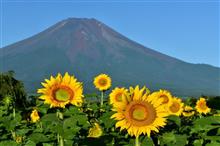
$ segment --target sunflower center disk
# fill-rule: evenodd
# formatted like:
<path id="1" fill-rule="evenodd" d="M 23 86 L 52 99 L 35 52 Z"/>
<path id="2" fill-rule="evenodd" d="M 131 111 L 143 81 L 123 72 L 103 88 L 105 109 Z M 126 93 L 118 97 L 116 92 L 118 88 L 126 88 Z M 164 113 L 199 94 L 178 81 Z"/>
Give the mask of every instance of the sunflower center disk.
<path id="1" fill-rule="evenodd" d="M 107 83 L 108 82 L 104 79 L 100 79 L 99 82 L 100 85 L 105 86 Z"/>
<path id="2" fill-rule="evenodd" d="M 147 116 L 147 112 L 145 108 L 143 107 L 138 107 L 134 109 L 132 115 L 134 119 L 141 121 L 141 120 L 145 120 Z"/>
<path id="3" fill-rule="evenodd" d="M 55 98 L 59 101 L 66 101 L 70 99 L 70 97 L 69 92 L 64 89 L 58 89 L 55 94 Z"/>
<path id="4" fill-rule="evenodd" d="M 167 96 L 163 95 L 159 98 L 162 98 L 163 100 L 162 104 L 163 103 L 164 104 L 168 103 L 169 100 Z"/>
<path id="5" fill-rule="evenodd" d="M 122 100 L 122 93 L 118 93 L 116 96 L 116 101 L 121 102 Z"/>
<path id="6" fill-rule="evenodd" d="M 202 102 L 201 104 L 200 102 L 200 108 L 204 110 L 207 108 L 206 103 Z"/>
<path id="7" fill-rule="evenodd" d="M 180 108 L 180 105 L 178 103 L 174 103 L 170 106 L 170 110 L 174 113 L 178 112 Z"/>
<path id="8" fill-rule="evenodd" d="M 154 122 L 157 116 L 156 113 L 156 109 L 151 104 L 147 102 L 140 101 L 138 102 L 134 101 L 130 103 L 126 109 L 125 114 L 127 120 L 133 124 L 131 125 L 138 126 L 145 126 L 149 125 Z"/>

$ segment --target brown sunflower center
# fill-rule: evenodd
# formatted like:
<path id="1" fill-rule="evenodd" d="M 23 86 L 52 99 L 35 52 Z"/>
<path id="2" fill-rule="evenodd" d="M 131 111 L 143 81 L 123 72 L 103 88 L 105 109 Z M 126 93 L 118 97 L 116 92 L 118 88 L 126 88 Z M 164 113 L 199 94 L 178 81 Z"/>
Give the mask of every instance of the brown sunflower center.
<path id="1" fill-rule="evenodd" d="M 99 83 L 101 86 L 105 86 L 107 84 L 107 80 L 105 78 L 101 78 L 99 81 Z"/>
<path id="2" fill-rule="evenodd" d="M 200 102 L 199 107 L 203 110 L 205 110 L 207 107 L 206 102 Z"/>
<path id="3" fill-rule="evenodd" d="M 74 92 L 68 87 L 64 86 L 60 86 L 60 87 L 55 89 L 54 91 L 53 89 L 53 95 L 54 99 L 60 102 L 65 102 L 73 98 L 74 96 Z"/>
<path id="4" fill-rule="evenodd" d="M 117 93 L 115 96 L 116 101 L 121 102 L 122 100 L 122 93 Z"/>
<path id="5" fill-rule="evenodd" d="M 169 108 L 171 112 L 175 113 L 179 111 L 180 107 L 180 104 L 176 102 L 172 103 L 172 104 Z"/>
<path id="6" fill-rule="evenodd" d="M 159 97 L 163 99 L 162 104 L 164 104 L 168 103 L 169 99 L 166 95 L 163 95 Z"/>
<path id="7" fill-rule="evenodd" d="M 125 113 L 126 119 L 135 126 L 145 126 L 153 123 L 157 116 L 156 114 L 156 110 L 153 106 L 153 105 L 147 102 L 143 101 L 132 101 L 127 107 Z"/>

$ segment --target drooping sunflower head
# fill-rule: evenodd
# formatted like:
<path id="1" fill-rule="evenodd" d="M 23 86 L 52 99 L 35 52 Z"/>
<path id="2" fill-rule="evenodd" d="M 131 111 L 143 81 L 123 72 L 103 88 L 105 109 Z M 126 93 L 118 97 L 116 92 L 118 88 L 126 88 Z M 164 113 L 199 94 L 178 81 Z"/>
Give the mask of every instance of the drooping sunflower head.
<path id="1" fill-rule="evenodd" d="M 184 117 L 189 117 L 194 115 L 195 113 L 194 109 L 190 106 L 186 105 L 185 104 L 184 109 L 182 113 Z"/>
<path id="2" fill-rule="evenodd" d="M 119 88 L 117 87 L 113 90 L 112 91 L 109 96 L 110 98 L 110 105 L 111 103 L 113 107 L 116 108 L 122 108 L 127 105 L 128 101 L 127 102 L 128 90 L 124 88 Z"/>
<path id="3" fill-rule="evenodd" d="M 166 90 L 161 90 L 154 92 L 148 96 L 150 97 L 148 98 L 157 98 L 162 99 L 162 104 L 167 105 L 171 102 L 172 98 L 172 96 L 170 92 Z"/>
<path id="4" fill-rule="evenodd" d="M 22 142 L 23 138 L 22 136 L 16 136 L 15 140 L 17 144 L 20 144 Z"/>
<path id="5" fill-rule="evenodd" d="M 164 118 L 168 115 L 164 107 L 164 105 L 161 105 L 163 100 L 158 98 L 154 99 L 149 99 L 143 88 L 141 90 L 137 85 L 134 89 L 134 95 L 130 94 L 130 96 L 134 96 L 129 98 L 132 100 L 128 100 L 128 104 L 125 106 L 123 110 L 119 110 L 114 114 L 113 114 L 111 118 L 113 118 L 118 121 L 116 124 L 116 128 L 120 127 L 121 130 L 126 129 L 128 133 L 132 136 L 136 136 L 136 137 L 142 134 L 146 134 L 149 136 L 152 131 L 156 131 L 156 132 L 160 131 L 158 129 L 159 127 L 163 127 L 166 123 L 166 118 Z"/>
<path id="6" fill-rule="evenodd" d="M 181 99 L 179 98 L 172 98 L 171 102 L 167 105 L 167 110 L 170 115 L 173 115 L 180 116 L 183 110 L 183 105 L 185 104 L 183 104 Z"/>
<path id="7" fill-rule="evenodd" d="M 201 113 L 199 114 L 203 113 L 206 114 L 210 112 L 212 110 L 207 106 L 205 98 L 200 98 L 196 103 L 196 108 L 197 112 Z"/>
<path id="8" fill-rule="evenodd" d="M 99 75 L 94 78 L 94 82 L 93 82 L 96 88 L 101 91 L 108 90 L 111 86 L 111 79 L 108 75 L 104 74 L 101 74 Z"/>
<path id="9" fill-rule="evenodd" d="M 37 110 L 35 109 L 34 109 L 31 114 L 30 117 L 31 117 L 31 121 L 34 123 L 38 121 L 40 118 L 40 117 Z"/>
<path id="10" fill-rule="evenodd" d="M 98 123 L 94 123 L 93 128 L 92 126 L 89 130 L 89 133 L 87 137 L 96 138 L 98 138 L 103 135 L 101 134 L 103 133 L 101 128 L 99 124 Z"/>
<path id="11" fill-rule="evenodd" d="M 42 84 L 44 87 L 45 88 L 38 89 L 38 93 L 39 93 L 43 94 L 38 98 L 45 100 L 46 105 L 47 104 L 50 104 L 51 107 L 60 107 L 65 108 L 65 104 L 66 105 L 70 103 L 74 105 L 79 106 L 82 104 L 83 100 L 83 92 L 82 83 L 77 81 L 77 79 L 73 76 L 71 76 L 67 73 L 66 72 L 63 78 L 61 74 L 59 74 L 55 77 L 51 76 L 50 80 L 46 79 L 46 83 L 42 83 Z"/>

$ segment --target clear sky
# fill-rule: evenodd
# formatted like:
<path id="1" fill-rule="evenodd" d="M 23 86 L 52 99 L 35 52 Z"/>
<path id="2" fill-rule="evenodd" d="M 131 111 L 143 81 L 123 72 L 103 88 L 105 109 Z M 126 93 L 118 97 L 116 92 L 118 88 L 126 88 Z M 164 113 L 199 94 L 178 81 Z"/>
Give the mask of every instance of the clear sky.
<path id="1" fill-rule="evenodd" d="M 49 0 L 33 1 L 29 0 L 17 1 L 2 0 L 1 7 L 1 47 L 8 45 L 33 35 L 49 27 L 57 22 L 70 17 L 95 18 L 111 27 L 122 34 L 135 41 L 160 52 L 178 58 L 187 62 L 196 63 L 205 63 L 220 67 L 220 50 L 219 35 L 220 31 L 219 26 L 219 0 L 202 0 L 198 1 L 192 0 L 185 1 L 175 0 L 164 1 L 160 0 L 144 1 L 108 1 L 104 2 L 98 1 L 89 2 L 77 1 L 72 2 L 68 1 L 59 1 Z"/>

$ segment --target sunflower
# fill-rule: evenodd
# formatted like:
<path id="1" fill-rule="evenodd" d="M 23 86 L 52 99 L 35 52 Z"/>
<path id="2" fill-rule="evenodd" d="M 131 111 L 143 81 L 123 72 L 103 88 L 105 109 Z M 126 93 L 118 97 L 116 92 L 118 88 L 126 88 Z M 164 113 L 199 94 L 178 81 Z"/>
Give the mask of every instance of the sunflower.
<path id="1" fill-rule="evenodd" d="M 94 126 L 93 127 L 89 129 L 89 133 L 87 137 L 96 138 L 98 138 L 103 135 L 101 134 L 103 133 L 101 128 L 99 124 L 98 123 L 94 123 Z"/>
<path id="2" fill-rule="evenodd" d="M 113 107 L 116 108 L 120 108 L 126 106 L 126 105 L 128 102 L 126 97 L 128 96 L 128 92 L 127 89 L 123 88 L 119 88 L 117 87 L 113 90 L 112 91 L 109 96 L 110 98 L 110 105 L 111 103 Z"/>
<path id="3" fill-rule="evenodd" d="M 61 75 L 62 74 L 59 74 L 55 77 L 51 76 L 50 79 L 51 80 L 45 79 L 46 83 L 42 83 L 42 84 L 44 87 L 45 88 L 38 89 L 38 93 L 42 93 L 42 95 L 38 98 L 45 100 L 46 105 L 47 104 L 50 104 L 50 107 L 60 107 L 65 108 L 65 104 L 66 105 L 70 103 L 77 106 L 81 106 L 81 105 L 83 101 L 83 91 L 82 84 L 81 82 L 77 82 L 77 79 L 73 76 L 71 76 L 67 73 L 66 72 L 63 78 Z"/>
<path id="4" fill-rule="evenodd" d="M 33 110 L 30 116 L 31 117 L 31 121 L 34 123 L 38 121 L 40 118 L 37 110 L 35 110 L 37 109 Z"/>
<path id="5" fill-rule="evenodd" d="M 126 129 L 128 133 L 132 136 L 136 136 L 136 138 L 143 133 L 143 134 L 147 134 L 149 136 L 152 131 L 159 132 L 158 127 L 163 127 L 166 123 L 166 119 L 167 113 L 165 110 L 164 105 L 161 105 L 163 101 L 163 99 L 156 98 L 152 99 L 148 98 L 148 97 L 145 91 L 145 88 L 139 89 L 139 86 L 136 86 L 133 91 L 133 94 L 130 94 L 130 97 L 128 97 L 128 103 L 124 108 L 124 109 L 117 110 L 115 114 L 113 114 L 111 118 L 114 118 L 116 121 L 117 119 L 116 128 L 120 127 L 120 130 Z"/>
<path id="6" fill-rule="evenodd" d="M 196 103 L 196 108 L 197 112 L 201 113 L 199 114 L 203 113 L 206 114 L 210 112 L 212 110 L 207 106 L 205 98 L 200 98 Z"/>
<path id="7" fill-rule="evenodd" d="M 193 116 L 195 113 L 194 109 L 190 106 L 186 105 L 184 108 L 183 113 L 182 111 L 183 116 L 188 117 Z"/>
<path id="8" fill-rule="evenodd" d="M 162 99 L 162 104 L 167 105 L 171 102 L 172 98 L 172 96 L 170 92 L 166 90 L 158 90 L 160 91 L 153 92 L 153 93 L 149 95 L 149 98 L 153 99 L 156 98 Z"/>
<path id="9" fill-rule="evenodd" d="M 173 115 L 180 116 L 183 110 L 183 105 L 185 104 L 183 104 L 181 99 L 179 98 L 172 98 L 171 102 L 167 105 L 167 110 L 170 115 Z"/>
<path id="10" fill-rule="evenodd" d="M 15 139 L 16 143 L 19 144 L 21 143 L 23 138 L 21 137 L 23 136 L 17 136 Z"/>
<path id="11" fill-rule="evenodd" d="M 101 74 L 99 75 L 94 78 L 94 82 L 93 82 L 95 86 L 98 90 L 103 91 L 109 89 L 111 86 L 111 79 L 108 75 L 104 74 Z"/>

